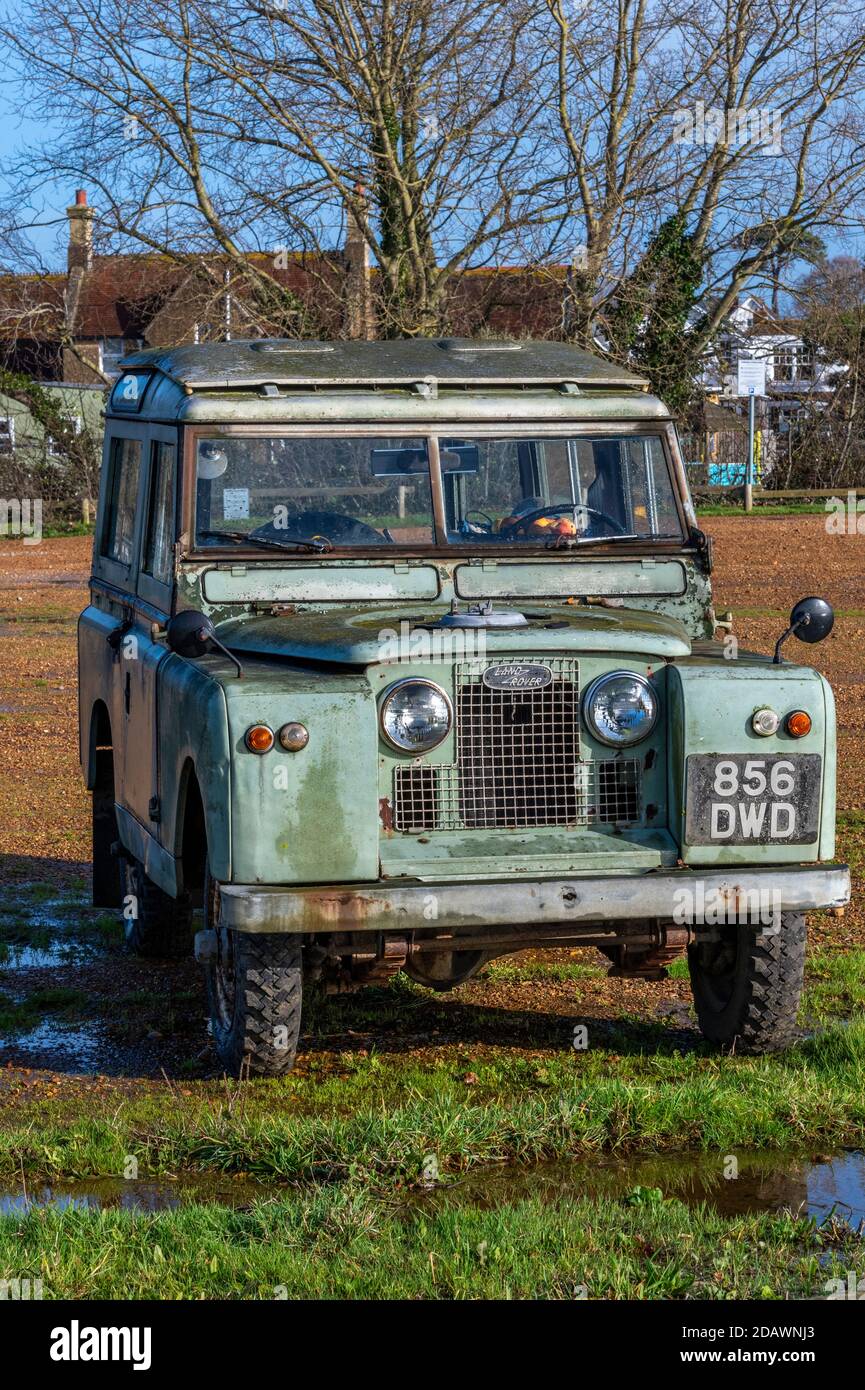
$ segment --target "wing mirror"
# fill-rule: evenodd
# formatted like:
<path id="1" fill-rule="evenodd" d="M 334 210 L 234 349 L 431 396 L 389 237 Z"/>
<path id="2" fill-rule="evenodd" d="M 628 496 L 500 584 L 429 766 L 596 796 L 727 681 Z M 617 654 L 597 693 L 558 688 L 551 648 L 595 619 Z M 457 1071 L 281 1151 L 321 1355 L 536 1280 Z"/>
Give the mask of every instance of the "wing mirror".
<path id="1" fill-rule="evenodd" d="M 216 636 L 214 625 L 207 615 L 194 610 L 184 610 L 173 617 L 169 622 L 166 629 L 167 644 L 173 652 L 187 659 L 201 657 L 214 648 L 220 651 L 236 666 L 238 679 L 242 677 L 242 667 L 240 662 L 219 640 Z"/>
<path id="2" fill-rule="evenodd" d="M 797 602 L 791 611 L 789 626 L 777 641 L 773 658 L 774 664 L 780 664 L 782 645 L 790 635 L 795 635 L 799 640 L 809 643 L 817 643 L 826 638 L 834 627 L 834 611 L 827 601 L 818 597 L 807 597 Z"/>

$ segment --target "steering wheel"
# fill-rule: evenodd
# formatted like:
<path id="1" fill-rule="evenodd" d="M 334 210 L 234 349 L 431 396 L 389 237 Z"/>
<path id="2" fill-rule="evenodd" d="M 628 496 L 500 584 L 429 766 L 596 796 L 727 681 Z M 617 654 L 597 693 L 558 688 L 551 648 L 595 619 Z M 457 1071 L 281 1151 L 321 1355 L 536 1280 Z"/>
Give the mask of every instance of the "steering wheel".
<path id="1" fill-rule="evenodd" d="M 585 504 L 568 503 L 548 504 L 533 510 L 519 517 L 509 525 L 501 528 L 499 534 L 508 537 L 518 535 L 542 517 L 572 513 L 576 510 L 595 516 L 612 528 L 614 534 L 627 534 L 624 526 L 607 513 Z"/>
<path id="2" fill-rule="evenodd" d="M 494 530 L 494 521 L 488 514 L 478 509 L 470 509 L 463 514 L 463 523 L 471 523 L 473 518 L 480 518 L 480 523 L 486 526 L 491 534 Z M 478 521 L 473 523 L 477 525 Z"/>
<path id="3" fill-rule="evenodd" d="M 289 540 L 309 538 L 316 535 L 323 535 L 335 545 L 349 544 L 389 544 L 388 538 L 366 523 L 344 514 L 327 510 L 310 510 L 291 518 L 287 526 L 277 527 L 274 522 L 269 522 L 250 533 L 254 537 Z"/>

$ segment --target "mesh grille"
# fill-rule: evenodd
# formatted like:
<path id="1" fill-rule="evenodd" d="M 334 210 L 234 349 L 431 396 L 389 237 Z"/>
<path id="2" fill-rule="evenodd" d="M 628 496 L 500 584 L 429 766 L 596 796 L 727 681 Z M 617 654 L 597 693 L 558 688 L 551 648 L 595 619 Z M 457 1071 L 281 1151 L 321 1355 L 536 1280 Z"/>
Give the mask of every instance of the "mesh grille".
<path id="1" fill-rule="evenodd" d="M 478 671 L 458 669 L 455 694 L 460 819 L 466 828 L 519 827 L 574 824 L 584 812 L 573 772 L 579 760 L 579 692 L 577 663 L 561 663 L 550 684 L 542 689 L 515 692 L 486 688 Z"/>
<path id="2" fill-rule="evenodd" d="M 605 759 L 595 764 L 596 778 L 596 795 L 593 810 L 595 819 L 602 823 L 624 823 L 638 821 L 640 814 L 639 783 L 639 762 L 634 759 Z"/>
<path id="3" fill-rule="evenodd" d="M 414 832 L 476 828 L 468 826 L 463 818 L 457 766 L 451 765 L 420 765 L 397 768 L 394 778 L 394 828 L 399 831 Z M 629 824 L 640 820 L 639 765 L 636 760 L 609 760 L 596 763 L 580 762 L 573 768 L 575 812 L 571 825 L 605 824 Z M 508 823 L 497 823 L 497 828 L 519 828 Z M 563 824 L 557 821 L 542 824 Z"/>
<path id="4" fill-rule="evenodd" d="M 569 827 L 594 822 L 623 824 L 640 819 L 639 766 L 635 759 L 608 758 L 594 763 L 580 760 L 578 663 L 570 658 L 539 659 L 554 672 L 552 682 L 543 689 L 519 692 L 490 689 L 481 682 L 487 662 L 463 662 L 455 668 L 455 706 L 458 762 L 454 765 L 421 763 L 397 768 L 394 775 L 394 827 L 403 831 L 491 828 Z"/>

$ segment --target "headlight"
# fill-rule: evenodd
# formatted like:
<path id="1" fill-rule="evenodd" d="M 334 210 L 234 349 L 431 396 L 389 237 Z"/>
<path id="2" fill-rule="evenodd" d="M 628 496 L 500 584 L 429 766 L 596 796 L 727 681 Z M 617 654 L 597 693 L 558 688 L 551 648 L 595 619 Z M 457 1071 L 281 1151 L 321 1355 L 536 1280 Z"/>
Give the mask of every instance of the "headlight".
<path id="1" fill-rule="evenodd" d="M 592 733 L 604 744 L 621 747 L 637 744 L 651 732 L 656 722 L 658 710 L 657 696 L 647 680 L 638 674 L 626 671 L 617 671 L 599 677 L 588 686 L 584 698 L 584 718 Z"/>
<path id="2" fill-rule="evenodd" d="M 452 721 L 452 707 L 449 698 L 439 686 L 424 680 L 406 679 L 391 686 L 384 698 L 381 709 L 381 727 L 385 739 L 400 752 L 423 753 L 437 746 L 448 734 Z"/>

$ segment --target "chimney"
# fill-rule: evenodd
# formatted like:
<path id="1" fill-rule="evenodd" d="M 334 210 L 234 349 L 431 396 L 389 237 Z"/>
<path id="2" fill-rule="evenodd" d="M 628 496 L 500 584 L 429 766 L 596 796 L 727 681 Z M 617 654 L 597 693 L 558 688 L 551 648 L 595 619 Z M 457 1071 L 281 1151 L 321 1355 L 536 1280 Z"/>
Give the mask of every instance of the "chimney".
<path id="1" fill-rule="evenodd" d="M 369 248 L 357 219 L 351 207 L 346 206 L 346 231 L 343 252 L 346 280 L 346 330 L 348 338 L 368 340 L 373 337 L 370 278 L 370 259 Z M 365 199 L 365 189 L 358 184 L 354 190 L 360 199 Z"/>
<path id="2" fill-rule="evenodd" d="M 67 270 L 79 269 L 85 271 L 92 269 L 93 251 L 93 223 L 95 215 L 94 210 L 87 205 L 87 195 L 85 190 L 77 189 L 75 196 L 75 204 L 66 209 L 69 226 L 69 237 L 67 255 Z"/>

